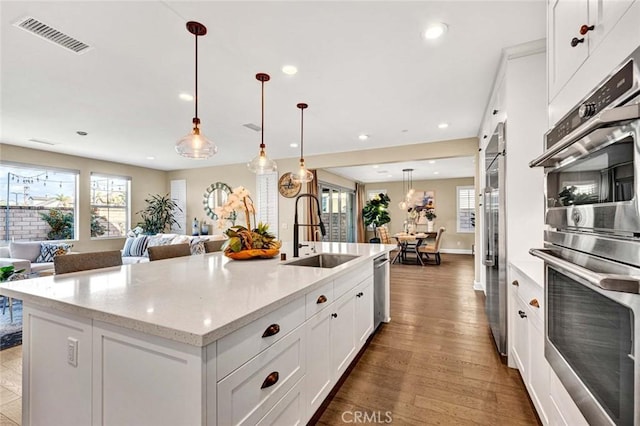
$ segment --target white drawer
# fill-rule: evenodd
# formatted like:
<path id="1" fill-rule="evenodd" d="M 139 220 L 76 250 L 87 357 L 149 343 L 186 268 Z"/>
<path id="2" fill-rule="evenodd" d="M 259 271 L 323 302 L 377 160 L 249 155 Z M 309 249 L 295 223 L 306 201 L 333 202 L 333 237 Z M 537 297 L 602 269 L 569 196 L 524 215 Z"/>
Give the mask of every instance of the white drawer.
<path id="1" fill-rule="evenodd" d="M 516 292 L 517 296 L 525 303 L 536 320 L 543 321 L 544 319 L 544 291 L 542 287 L 537 284 L 532 280 L 514 268 L 512 268 L 512 282 L 517 280 Z"/>
<path id="2" fill-rule="evenodd" d="M 293 387 L 271 410 L 265 417 L 260 420 L 257 426 L 280 425 L 300 425 L 305 424 L 304 397 L 304 378 L 298 381 Z"/>
<path id="3" fill-rule="evenodd" d="M 304 327 L 298 327 L 292 332 L 252 359 L 243 366 L 217 383 L 218 415 L 218 425 L 254 425 L 268 413 L 276 404 L 305 375 L 305 340 Z"/>
<path id="4" fill-rule="evenodd" d="M 217 343 L 217 379 L 223 378 L 254 356 L 282 338 L 293 329 L 302 324 L 305 319 L 305 299 L 302 297 L 260 318 L 222 338 Z"/>
<path id="5" fill-rule="evenodd" d="M 333 290 L 334 283 L 332 281 L 325 284 L 319 288 L 307 294 L 305 298 L 306 300 L 306 318 L 308 319 L 328 306 L 334 301 L 334 288 Z"/>
<path id="6" fill-rule="evenodd" d="M 365 264 L 350 272 L 339 277 L 334 280 L 334 298 L 336 299 L 343 295 L 350 289 L 354 287 L 368 277 L 373 275 L 373 267 L 372 262 L 366 262 Z"/>

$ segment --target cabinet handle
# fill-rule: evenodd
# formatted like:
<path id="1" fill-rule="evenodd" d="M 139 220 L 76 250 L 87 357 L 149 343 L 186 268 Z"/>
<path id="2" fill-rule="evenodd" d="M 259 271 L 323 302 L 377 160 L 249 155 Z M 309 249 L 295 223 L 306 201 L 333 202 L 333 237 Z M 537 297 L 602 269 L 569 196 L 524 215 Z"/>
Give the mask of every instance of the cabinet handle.
<path id="1" fill-rule="evenodd" d="M 496 109 L 495 109 L 492 111 L 492 115 L 498 115 L 496 114 L 500 111 Z"/>
<path id="2" fill-rule="evenodd" d="M 279 378 L 279 374 L 276 370 L 267 376 L 261 386 L 261 390 L 272 386 L 278 382 Z"/>
<path id="3" fill-rule="evenodd" d="M 337 318 L 337 313 L 332 313 L 331 316 L 333 318 Z"/>
<path id="4" fill-rule="evenodd" d="M 529 302 L 530 305 L 535 307 L 538 308 L 540 307 L 538 300 L 535 298 L 533 299 Z"/>
<path id="5" fill-rule="evenodd" d="M 516 286 L 517 288 L 519 285 L 519 284 L 518 280 L 514 280 L 512 283 L 512 285 Z"/>
<path id="6" fill-rule="evenodd" d="M 358 298 L 363 296 L 365 294 L 362 292 L 360 292 L 356 294 L 356 298 L 357 296 Z"/>
<path id="7" fill-rule="evenodd" d="M 322 295 L 321 294 L 318 298 L 316 303 L 319 304 L 321 304 L 327 302 L 327 300 L 326 296 Z"/>
<path id="8" fill-rule="evenodd" d="M 519 310 L 518 313 L 521 318 L 526 318 L 527 316 L 525 312 L 521 310 Z"/>
<path id="9" fill-rule="evenodd" d="M 585 39 L 583 38 L 577 39 L 579 38 L 574 37 L 571 41 L 571 45 L 572 47 L 576 47 L 578 44 L 583 43 Z"/>
<path id="10" fill-rule="evenodd" d="M 594 25 L 590 25 L 590 26 L 585 24 L 580 27 L 580 34 L 583 35 L 588 34 L 586 33 L 595 29 Z"/>
<path id="11" fill-rule="evenodd" d="M 279 333 L 280 329 L 280 326 L 277 324 L 272 324 L 265 330 L 262 336 L 262 338 L 269 337 Z"/>

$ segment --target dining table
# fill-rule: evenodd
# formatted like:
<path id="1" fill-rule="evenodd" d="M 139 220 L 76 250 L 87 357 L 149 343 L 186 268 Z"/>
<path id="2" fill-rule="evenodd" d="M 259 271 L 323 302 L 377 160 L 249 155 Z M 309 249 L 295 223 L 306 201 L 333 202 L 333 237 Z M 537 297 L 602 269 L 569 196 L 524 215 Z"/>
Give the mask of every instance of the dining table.
<path id="1" fill-rule="evenodd" d="M 399 233 L 392 235 L 397 240 L 399 249 L 398 252 L 392 261 L 392 263 L 396 263 L 398 260 L 403 263 L 407 261 L 407 253 L 413 253 L 416 257 L 416 264 L 424 265 L 419 252 L 419 247 L 424 244 L 426 244 L 426 239 L 435 238 L 438 232 L 423 232 L 421 233 Z"/>

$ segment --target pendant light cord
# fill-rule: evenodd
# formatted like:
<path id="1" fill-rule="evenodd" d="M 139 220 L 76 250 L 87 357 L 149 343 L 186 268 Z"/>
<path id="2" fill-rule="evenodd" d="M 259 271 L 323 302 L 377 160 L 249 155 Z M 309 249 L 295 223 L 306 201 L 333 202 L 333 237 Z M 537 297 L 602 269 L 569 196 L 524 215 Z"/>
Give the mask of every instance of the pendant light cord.
<path id="1" fill-rule="evenodd" d="M 304 161 L 303 154 L 303 125 L 304 121 L 303 118 L 304 112 L 304 108 L 301 108 L 301 156 L 300 160 L 301 162 Z"/>
<path id="2" fill-rule="evenodd" d="M 264 80 L 265 79 L 261 80 L 261 131 L 261 142 L 260 146 L 262 152 L 263 151 L 265 147 L 264 140 Z"/>
<path id="3" fill-rule="evenodd" d="M 198 34 L 196 33 L 194 34 L 195 38 L 195 119 L 198 119 Z"/>

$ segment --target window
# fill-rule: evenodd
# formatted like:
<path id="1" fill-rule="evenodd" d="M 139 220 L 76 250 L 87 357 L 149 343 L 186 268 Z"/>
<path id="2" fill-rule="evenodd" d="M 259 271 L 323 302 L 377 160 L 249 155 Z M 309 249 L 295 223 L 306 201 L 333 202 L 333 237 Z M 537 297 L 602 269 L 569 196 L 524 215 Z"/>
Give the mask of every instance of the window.
<path id="1" fill-rule="evenodd" d="M 473 186 L 457 186 L 457 233 L 471 233 L 475 232 L 475 190 Z"/>
<path id="2" fill-rule="evenodd" d="M 79 172 L 74 170 L 55 169 L 34 165 L 3 163 L 0 166 L 0 228 L 1 238 L 6 241 L 20 241 L 65 240 L 77 238 L 77 180 Z"/>
<path id="3" fill-rule="evenodd" d="M 93 173 L 91 175 L 91 194 L 90 198 L 91 220 L 90 225 L 92 238 L 113 238 L 125 236 L 130 226 L 130 178 L 126 177 L 104 175 Z"/>
<path id="4" fill-rule="evenodd" d="M 269 225 L 269 232 L 278 237 L 278 173 L 272 173 L 260 174 L 256 175 L 256 199 L 255 205 L 257 222 L 261 222 Z M 258 226 L 257 223 L 253 225 Z"/>

